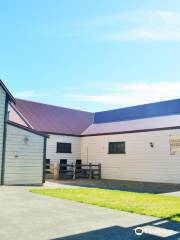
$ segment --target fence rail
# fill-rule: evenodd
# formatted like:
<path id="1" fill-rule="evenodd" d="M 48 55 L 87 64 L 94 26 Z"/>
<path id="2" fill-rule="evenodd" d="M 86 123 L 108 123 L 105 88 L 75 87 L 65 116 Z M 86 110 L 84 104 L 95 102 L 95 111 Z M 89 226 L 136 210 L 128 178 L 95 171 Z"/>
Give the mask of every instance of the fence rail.
<path id="1" fill-rule="evenodd" d="M 46 163 L 45 173 L 46 179 L 52 179 L 53 178 L 53 174 L 52 174 L 51 170 L 50 166 L 51 167 L 49 163 L 48 164 Z"/>
<path id="2" fill-rule="evenodd" d="M 93 164 L 89 163 L 91 164 L 58 164 L 59 166 L 59 178 L 62 179 L 69 179 L 86 178 L 93 179 L 97 178 L 100 179 L 101 177 L 101 164 Z M 52 171 L 50 164 L 46 164 L 46 175 L 48 179 L 52 174 L 52 178 L 53 176 L 54 175 L 50 172 Z"/>

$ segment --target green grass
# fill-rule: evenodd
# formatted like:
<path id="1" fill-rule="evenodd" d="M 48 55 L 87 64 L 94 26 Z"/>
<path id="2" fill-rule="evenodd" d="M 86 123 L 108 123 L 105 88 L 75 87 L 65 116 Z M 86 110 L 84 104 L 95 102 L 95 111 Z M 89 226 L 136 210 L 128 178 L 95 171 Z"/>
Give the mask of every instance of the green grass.
<path id="1" fill-rule="evenodd" d="M 93 188 L 64 189 L 46 189 L 32 189 L 31 192 L 53 197 L 71 200 L 79 202 L 84 203 L 95 205 L 108 208 L 130 212 L 140 214 L 158 217 L 163 218 L 167 218 L 170 220 L 180 221 L 180 197 L 170 196 L 164 196 L 155 194 L 141 193 L 130 192 L 115 190 L 109 190 Z"/>

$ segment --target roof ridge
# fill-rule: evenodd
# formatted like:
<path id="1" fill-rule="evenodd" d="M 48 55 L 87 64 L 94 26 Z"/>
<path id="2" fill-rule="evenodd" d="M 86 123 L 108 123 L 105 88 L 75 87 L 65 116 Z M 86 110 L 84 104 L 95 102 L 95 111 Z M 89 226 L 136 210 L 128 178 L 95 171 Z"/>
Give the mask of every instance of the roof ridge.
<path id="1" fill-rule="evenodd" d="M 124 107 L 116 108 L 108 110 L 100 111 L 94 113 L 96 114 L 97 113 L 101 113 L 105 112 L 114 111 L 118 110 L 131 108 L 135 107 L 146 106 L 154 104 L 163 103 L 165 103 L 179 100 L 180 102 L 180 98 L 174 98 L 176 99 L 162 100 L 164 101 L 153 102 L 141 104 L 133 105 Z"/>
<path id="2" fill-rule="evenodd" d="M 48 106 L 53 107 L 62 108 L 63 109 L 67 109 L 75 111 L 84 112 L 85 113 L 94 114 L 94 112 L 90 112 L 82 110 L 76 109 L 65 107 L 60 106 L 46 103 L 39 102 L 31 100 L 22 99 L 20 98 L 16 98 L 17 102 L 19 100 L 20 101 L 24 101 L 34 103 Z"/>

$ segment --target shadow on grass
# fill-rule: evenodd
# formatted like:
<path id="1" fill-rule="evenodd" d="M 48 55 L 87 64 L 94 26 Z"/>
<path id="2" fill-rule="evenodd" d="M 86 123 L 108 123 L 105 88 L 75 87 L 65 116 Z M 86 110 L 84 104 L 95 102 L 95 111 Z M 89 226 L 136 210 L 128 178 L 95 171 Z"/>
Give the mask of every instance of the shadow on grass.
<path id="1" fill-rule="evenodd" d="M 78 186 L 82 187 L 99 188 L 103 189 L 120 190 L 133 192 L 146 193 L 153 193 L 158 194 L 163 193 L 167 193 L 180 191 L 180 184 L 169 184 L 161 183 L 141 182 L 134 181 L 116 180 L 97 179 L 97 180 L 91 179 L 93 180 L 85 179 L 77 179 L 75 180 L 60 180 L 55 182 L 57 183 L 67 185 Z"/>

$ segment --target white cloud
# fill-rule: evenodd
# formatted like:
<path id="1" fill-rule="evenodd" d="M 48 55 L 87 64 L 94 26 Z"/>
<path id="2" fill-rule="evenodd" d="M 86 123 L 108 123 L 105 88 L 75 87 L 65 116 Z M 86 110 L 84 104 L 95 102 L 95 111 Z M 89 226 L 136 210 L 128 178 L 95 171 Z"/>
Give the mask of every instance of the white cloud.
<path id="1" fill-rule="evenodd" d="M 180 12 L 176 11 L 156 10 L 154 11 L 133 11 L 117 13 L 111 15 L 97 16 L 93 18 L 86 18 L 78 20 L 68 21 L 58 23 L 56 22 L 51 22 L 47 25 L 43 26 L 41 30 L 38 29 L 38 33 L 42 31 L 45 35 L 49 37 L 60 38 L 80 38 L 86 41 L 90 42 L 101 42 L 108 41 L 106 42 L 121 41 L 180 41 Z"/>
<path id="2" fill-rule="evenodd" d="M 180 22 L 180 14 L 179 12 L 165 11 L 151 11 L 153 12 L 149 12 L 147 13 L 147 17 L 159 18 L 158 19 L 160 20 L 171 23 L 172 22 L 179 24 Z"/>
<path id="3" fill-rule="evenodd" d="M 157 10 L 157 11 L 132 12 L 128 12 L 121 14 L 117 14 L 110 16 L 95 17 L 94 19 L 84 19 L 84 21 L 72 23 L 75 27 L 76 31 L 81 32 L 80 36 L 84 38 L 93 39 L 96 37 L 97 40 L 106 41 L 180 41 L 180 12 L 170 11 Z"/>
<path id="4" fill-rule="evenodd" d="M 123 33 L 118 33 L 106 35 L 105 40 L 114 41 L 122 41 L 126 40 L 131 41 L 170 41 L 179 41 L 180 39 L 180 28 L 174 28 L 174 27 L 171 29 L 144 29 L 133 29 L 127 32 Z"/>
<path id="5" fill-rule="evenodd" d="M 25 90 L 27 91 L 22 91 L 14 93 L 14 96 L 17 98 L 22 98 L 29 99 L 36 98 L 47 97 L 52 95 L 51 93 L 41 92 L 37 92 L 33 90 Z"/>
<path id="6" fill-rule="evenodd" d="M 180 82 L 167 82 L 145 83 L 141 82 L 137 83 L 99 83 L 97 82 L 92 85 L 92 88 L 96 86 L 100 89 L 104 89 L 98 94 L 89 94 L 77 92 L 78 93 L 71 93 L 64 95 L 64 98 L 70 99 L 74 101 L 85 101 L 83 102 L 102 104 L 107 106 L 107 108 L 116 107 L 122 107 L 135 105 L 147 103 L 160 101 L 178 98 L 180 98 Z"/>
<path id="7" fill-rule="evenodd" d="M 84 27 L 89 28 L 102 27 L 107 26 L 112 24 L 121 23 L 123 21 L 131 21 L 135 18 L 131 15 L 127 16 L 127 15 L 120 14 L 116 14 L 112 16 L 110 16 L 96 17 L 92 19 L 88 19 L 81 21 L 77 21 L 73 22 L 73 25 L 76 27 Z"/>
<path id="8" fill-rule="evenodd" d="M 131 26 L 124 31 L 117 31 L 110 33 L 105 34 L 105 40 L 112 41 L 127 41 L 125 40 L 132 41 L 179 41 L 180 39 L 180 13 L 178 12 L 162 11 L 156 11 L 152 12 L 147 12 L 143 14 L 138 15 L 137 18 L 139 19 L 138 24 L 134 25 L 132 21 L 132 26 Z"/>

